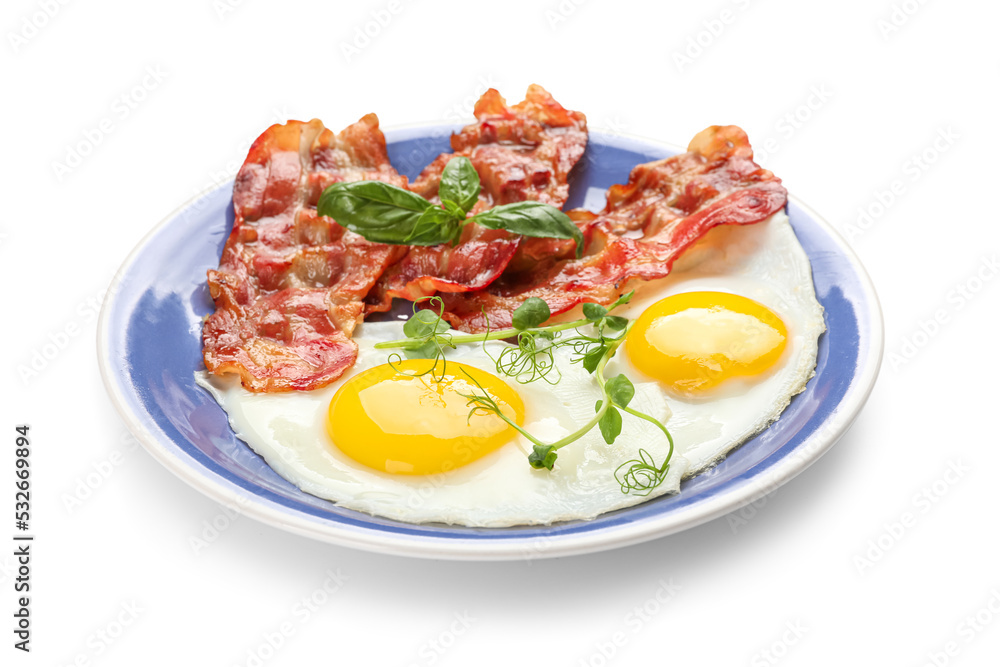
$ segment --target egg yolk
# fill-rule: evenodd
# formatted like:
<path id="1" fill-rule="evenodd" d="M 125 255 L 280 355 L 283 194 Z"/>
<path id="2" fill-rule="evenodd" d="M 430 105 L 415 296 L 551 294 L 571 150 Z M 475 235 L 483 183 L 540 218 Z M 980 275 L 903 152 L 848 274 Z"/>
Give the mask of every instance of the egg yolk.
<path id="1" fill-rule="evenodd" d="M 647 309 L 637 318 L 626 342 L 627 351 L 632 362 L 639 370 L 661 381 L 666 388 L 679 395 L 695 398 L 704 395 L 732 378 L 758 376 L 772 367 L 781 356 L 786 346 L 787 330 L 782 320 L 772 311 L 760 303 L 738 295 L 718 292 L 688 292 L 665 298 Z"/>
<path id="2" fill-rule="evenodd" d="M 485 414 L 480 410 L 470 417 L 467 395 L 483 393 L 468 376 L 474 378 L 499 406 L 503 414 L 519 425 L 523 424 L 524 404 L 517 393 L 498 377 L 469 365 L 448 361 L 444 377 L 424 372 L 432 367 L 434 361 L 421 359 L 397 362 L 394 368 L 387 364 L 364 371 L 344 384 L 331 400 L 326 428 L 337 448 L 356 461 L 376 470 L 397 474 L 421 475 L 445 472 L 476 460 L 515 438 L 517 431 L 494 413 Z"/>

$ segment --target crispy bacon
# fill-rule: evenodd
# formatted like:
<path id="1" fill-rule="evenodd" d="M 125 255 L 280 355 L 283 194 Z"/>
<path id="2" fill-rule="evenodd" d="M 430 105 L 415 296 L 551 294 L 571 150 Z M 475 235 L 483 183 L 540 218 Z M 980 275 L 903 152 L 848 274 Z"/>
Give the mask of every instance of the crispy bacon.
<path id="1" fill-rule="evenodd" d="M 524 101 L 510 107 L 496 89 L 490 89 L 475 103 L 474 112 L 477 122 L 467 126 L 451 138 L 453 153 L 441 155 L 424 170 L 411 186 L 412 190 L 428 198 L 437 196 L 442 170 L 453 156 L 465 156 L 471 160 L 481 178 L 482 190 L 481 198 L 487 207 L 526 200 L 538 200 L 561 208 L 568 196 L 568 175 L 583 154 L 587 143 L 586 117 L 583 113 L 565 109 L 542 87 L 534 84 L 528 87 Z"/>
<path id="2" fill-rule="evenodd" d="M 336 135 L 316 120 L 272 126 L 255 141 L 233 187 L 235 222 L 222 254 L 219 270 L 208 271 L 208 284 L 217 309 L 205 322 L 203 333 L 205 365 L 213 374 L 238 373 L 247 390 L 270 392 L 313 389 L 332 382 L 354 363 L 358 350 L 350 335 L 363 316 L 363 300 L 381 273 L 405 251 L 405 247 L 372 243 L 316 213 L 315 204 L 323 188 L 332 182 L 377 179 L 405 187 L 408 181 L 391 167 L 376 115 L 370 114 Z"/>
<path id="3" fill-rule="evenodd" d="M 512 311 L 532 295 L 546 300 L 553 314 L 562 313 L 587 300 L 607 304 L 623 293 L 629 280 L 651 280 L 667 276 L 676 257 L 713 227 L 724 224 L 752 224 L 763 220 L 783 207 L 788 196 L 779 179 L 753 162 L 751 147 L 745 133 L 736 126 L 713 126 L 696 135 L 685 154 L 634 167 L 627 184 L 610 187 L 606 209 L 589 223 L 593 228 L 586 256 L 579 260 L 564 260 L 553 263 L 547 270 L 509 270 L 486 290 L 474 293 L 445 295 L 446 316 L 454 327 L 473 332 L 510 326 Z M 642 236 L 634 239 L 625 233 L 641 229 Z"/>
<path id="4" fill-rule="evenodd" d="M 587 139 L 586 118 L 582 113 L 565 109 L 541 86 L 531 85 L 523 102 L 509 106 L 496 89 L 489 89 L 474 106 L 476 121 L 451 137 L 453 153 L 442 154 L 431 163 L 411 185 L 411 190 L 436 202 L 441 175 L 449 160 L 457 156 L 469 157 L 480 176 L 482 191 L 473 213 L 498 205 L 535 199 L 561 208 L 568 196 L 568 175 L 585 151 Z M 414 300 L 438 292 L 465 292 L 483 289 L 499 276 L 518 251 L 520 239 L 503 232 L 476 228 L 468 231 L 457 246 L 415 247 L 383 276 L 368 311 L 387 310 L 393 296 Z"/>

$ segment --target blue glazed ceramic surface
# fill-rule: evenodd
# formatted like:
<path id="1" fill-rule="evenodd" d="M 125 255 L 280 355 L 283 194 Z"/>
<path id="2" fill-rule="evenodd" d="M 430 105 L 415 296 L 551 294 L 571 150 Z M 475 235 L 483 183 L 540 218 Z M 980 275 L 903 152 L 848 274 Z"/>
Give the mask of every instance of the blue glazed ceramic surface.
<path id="1" fill-rule="evenodd" d="M 156 459 L 204 494 L 260 520 L 313 538 L 369 550 L 422 557 L 491 559 L 559 556 L 623 546 L 676 532 L 729 512 L 783 483 L 812 463 L 846 431 L 866 400 L 876 378 L 882 354 L 882 322 L 876 295 L 861 265 L 837 234 L 812 212 L 792 199 L 788 207 L 791 224 L 811 260 L 818 299 L 825 309 L 828 331 L 821 337 L 816 375 L 773 425 L 728 456 L 719 466 L 682 484 L 682 492 L 592 519 L 539 527 L 484 529 L 399 523 L 352 511 L 304 493 L 275 473 L 230 430 L 224 411 L 194 382 L 193 372 L 202 367 L 200 335 L 202 318 L 214 308 L 205 283 L 206 270 L 216 267 L 232 221 L 231 181 L 197 197 L 153 229 L 123 264 L 102 314 L 98 342 L 101 369 L 108 392 L 127 425 Z M 613 183 L 624 182 L 633 165 L 674 154 L 676 149 L 641 140 L 592 132 L 586 155 L 574 174 L 568 207 L 603 205 L 603 190 Z M 432 126 L 387 132 L 390 156 L 398 170 L 411 177 L 447 147 L 452 126 Z"/>

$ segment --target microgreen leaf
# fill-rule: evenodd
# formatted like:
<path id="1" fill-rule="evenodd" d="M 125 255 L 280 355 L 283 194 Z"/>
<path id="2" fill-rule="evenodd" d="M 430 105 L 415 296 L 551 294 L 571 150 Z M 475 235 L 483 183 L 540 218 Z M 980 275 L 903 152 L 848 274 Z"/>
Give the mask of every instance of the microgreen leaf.
<path id="1" fill-rule="evenodd" d="M 529 297 L 512 313 L 512 323 L 515 329 L 523 330 L 539 326 L 549 319 L 551 312 L 547 303 L 543 300 L 537 297 Z"/>
<path id="2" fill-rule="evenodd" d="M 564 239 L 573 239 L 576 244 L 576 258 L 582 257 L 584 240 L 582 232 L 565 213 L 551 205 L 529 200 L 498 206 L 473 216 L 472 221 L 492 229 L 502 229 L 525 236 Z"/>
<path id="3" fill-rule="evenodd" d="M 411 348 L 406 348 L 402 351 L 408 359 L 436 359 L 440 353 L 440 346 L 433 341 L 429 341 L 417 347 Z"/>
<path id="4" fill-rule="evenodd" d="M 552 445 L 536 445 L 533 446 L 533 451 L 529 456 L 529 463 L 533 469 L 546 469 L 551 471 L 558 455 L 555 449 Z"/>
<path id="5" fill-rule="evenodd" d="M 634 396 L 635 392 L 634 384 L 622 373 L 606 381 L 605 389 L 612 402 L 623 407 L 627 406 Z"/>
<path id="6" fill-rule="evenodd" d="M 582 364 L 584 368 L 589 373 L 594 373 L 594 372 L 607 351 L 607 346 L 603 345 L 599 345 L 585 354 L 582 359 Z"/>
<path id="7" fill-rule="evenodd" d="M 442 172 L 439 189 L 439 195 L 443 202 L 447 199 L 456 203 L 462 210 L 462 218 L 471 210 L 478 200 L 481 188 L 479 176 L 471 162 L 467 157 L 460 156 L 451 158 Z"/>
<path id="8" fill-rule="evenodd" d="M 583 304 L 582 309 L 583 314 L 589 321 L 596 322 L 607 314 L 607 309 L 596 303 L 588 302 Z"/>
<path id="9" fill-rule="evenodd" d="M 622 295 L 613 303 L 608 307 L 608 310 L 612 310 L 619 306 L 628 304 L 635 293 L 633 289 L 632 291 Z"/>
<path id="10" fill-rule="evenodd" d="M 441 328 L 442 321 L 439 314 L 429 309 L 417 310 L 407 321 L 403 327 L 404 335 L 410 338 L 424 338 L 447 328 L 447 325 Z"/>
<path id="11" fill-rule="evenodd" d="M 609 315 L 604 318 L 604 326 L 611 330 L 616 331 L 624 329 L 628 324 L 628 319 L 620 316 Z"/>
<path id="12" fill-rule="evenodd" d="M 610 405 L 600 420 L 598 425 L 604 439 L 608 444 L 612 444 L 621 432 L 622 428 L 622 418 L 620 412 L 613 406 Z"/>
<path id="13" fill-rule="evenodd" d="M 373 242 L 400 244 L 410 235 L 424 211 L 433 206 L 429 201 L 411 192 L 380 181 L 363 181 L 335 183 L 326 188 L 321 195 L 317 207 L 318 214 L 333 218 L 339 224 Z"/>

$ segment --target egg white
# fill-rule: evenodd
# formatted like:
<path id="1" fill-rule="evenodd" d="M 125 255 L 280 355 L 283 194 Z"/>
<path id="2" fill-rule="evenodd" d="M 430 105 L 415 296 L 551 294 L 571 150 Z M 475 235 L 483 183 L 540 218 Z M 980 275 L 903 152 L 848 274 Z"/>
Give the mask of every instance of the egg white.
<path id="1" fill-rule="evenodd" d="M 648 423 L 625 414 L 622 434 L 613 445 L 607 445 L 597 429 L 560 451 L 554 471 L 532 469 L 526 461 L 532 445 L 521 436 L 480 459 L 446 473 L 418 476 L 388 474 L 365 467 L 339 451 L 328 436 L 325 423 L 330 399 L 343 384 L 362 371 L 386 363 L 389 351 L 373 349 L 375 342 L 402 338 L 402 322 L 367 322 L 359 326 L 354 337 L 360 348 L 357 362 L 336 383 L 314 391 L 259 395 L 242 389 L 237 377 L 217 377 L 201 370 L 195 378 L 226 410 L 232 429 L 280 475 L 308 493 L 334 501 L 342 507 L 411 523 L 437 522 L 480 527 L 500 527 L 589 518 L 679 490 L 681 478 L 702 471 L 778 417 L 793 395 L 803 389 L 815 366 L 818 337 L 824 328 L 822 310 L 815 297 L 809 263 L 783 212 L 760 224 L 714 229 L 685 254 L 667 278 L 640 286 L 632 303 L 616 312 L 633 319 L 654 302 L 681 291 L 710 290 L 737 293 L 765 304 L 781 317 L 789 330 L 789 344 L 776 369 L 757 381 L 708 400 L 694 401 L 669 397 L 657 382 L 633 368 L 624 345 L 607 367 L 607 378 L 624 371 L 635 383 L 637 394 L 630 405 L 661 420 L 671 431 L 677 444 L 667 479 L 646 497 L 623 494 L 613 472 L 644 449 L 658 462 L 663 462 L 669 447 L 661 432 Z M 600 392 L 592 375 L 571 362 L 567 351 L 559 350 L 556 359 L 563 378 L 555 385 L 540 380 L 526 385 L 502 376 L 520 395 L 525 405 L 525 429 L 544 442 L 554 442 L 591 419 Z M 464 345 L 448 352 L 448 358 L 497 374 L 493 359 L 506 344 L 496 341 L 486 345 Z"/>

